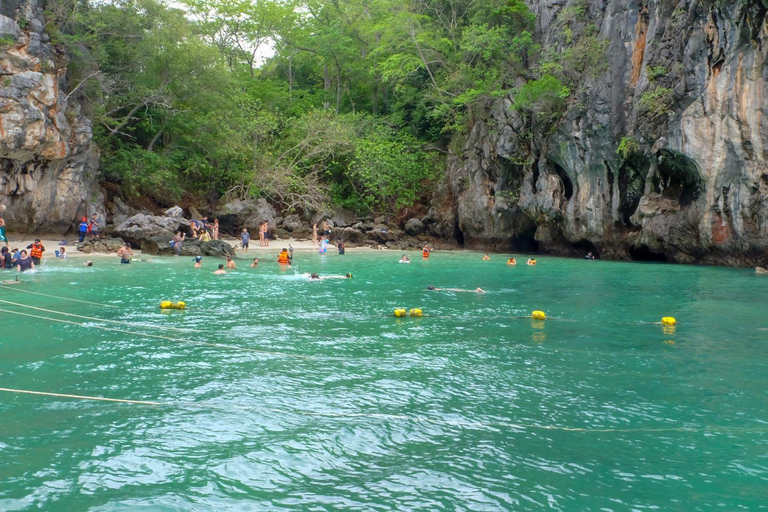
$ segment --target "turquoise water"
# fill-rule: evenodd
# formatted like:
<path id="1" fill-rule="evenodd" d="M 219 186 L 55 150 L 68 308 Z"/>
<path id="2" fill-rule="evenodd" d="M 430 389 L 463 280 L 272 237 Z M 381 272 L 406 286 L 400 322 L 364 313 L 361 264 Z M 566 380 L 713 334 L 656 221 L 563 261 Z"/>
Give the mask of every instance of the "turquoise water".
<path id="1" fill-rule="evenodd" d="M 354 279 L 311 282 L 272 263 L 276 250 L 256 269 L 243 267 L 225 276 L 211 275 L 217 260 L 205 258 L 205 269 L 195 270 L 188 258 L 164 258 L 121 267 L 116 260 L 98 260 L 94 268 L 84 268 L 81 261 L 51 262 L 20 286 L 0 288 L 0 300 L 131 324 L 127 325 L 63 316 L 0 302 L 0 309 L 34 315 L 1 312 L 0 387 L 166 403 L 143 405 L 0 392 L 0 510 L 535 510 L 665 510 L 754 509 L 765 506 L 768 486 L 768 340 L 765 297 L 768 281 L 749 270 L 541 258 L 537 267 L 507 267 L 501 254 L 484 263 L 478 253 L 437 253 L 427 262 L 398 265 L 399 253 L 296 254 L 299 272 L 354 273 Z M 419 307 L 434 317 L 394 319 L 394 307 Z M 427 292 L 426 285 L 486 289 L 488 294 Z M 160 312 L 157 305 L 163 299 L 186 300 L 186 312 Z M 112 308 L 26 294 L 26 290 L 118 306 Z M 679 319 L 675 333 L 647 323 L 668 315 Z M 512 317 L 528 315 L 538 308 L 552 318 L 543 323 Z M 75 324 L 50 322 L 52 316 Z"/>

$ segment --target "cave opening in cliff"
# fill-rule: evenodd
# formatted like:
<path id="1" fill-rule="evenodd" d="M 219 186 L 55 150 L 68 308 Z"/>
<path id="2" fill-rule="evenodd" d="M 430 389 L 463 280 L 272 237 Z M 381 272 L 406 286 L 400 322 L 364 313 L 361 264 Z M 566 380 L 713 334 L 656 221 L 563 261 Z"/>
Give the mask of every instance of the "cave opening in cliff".
<path id="1" fill-rule="evenodd" d="M 600 258 L 600 253 L 596 246 L 588 240 L 584 239 L 574 244 L 574 248 L 579 256 L 585 256 L 591 252 L 596 258 Z"/>
<path id="2" fill-rule="evenodd" d="M 624 225 L 628 227 L 632 227 L 631 217 L 637 209 L 641 198 L 644 192 L 645 177 L 648 171 L 650 163 L 646 156 L 635 154 L 624 160 L 619 170 L 618 182 L 619 190 L 619 211 Z"/>
<path id="3" fill-rule="evenodd" d="M 564 195 L 566 200 L 570 200 L 573 196 L 574 191 L 573 182 L 564 168 L 555 162 L 550 161 L 551 168 L 552 168 L 560 179 L 563 185 Z"/>
<path id="4" fill-rule="evenodd" d="M 682 207 L 689 206 L 699 197 L 704 187 L 702 179 L 695 161 L 680 153 L 669 150 L 662 150 L 659 159 L 658 175 L 654 182 L 656 189 L 664 197 L 678 201 Z"/>
<path id="5" fill-rule="evenodd" d="M 463 233 L 460 228 L 458 223 L 457 221 L 454 225 L 454 231 L 453 235 L 456 242 L 459 246 L 464 246 L 465 242 L 465 239 Z"/>
<path id="6" fill-rule="evenodd" d="M 669 261 L 663 253 L 659 253 L 652 251 L 647 245 L 643 244 L 641 245 L 631 247 L 629 251 L 630 256 L 633 261 L 665 262 Z"/>
<path id="7" fill-rule="evenodd" d="M 539 251 L 539 244 L 535 237 L 536 228 L 535 226 L 526 230 L 515 233 L 510 239 L 512 252 L 535 253 Z"/>

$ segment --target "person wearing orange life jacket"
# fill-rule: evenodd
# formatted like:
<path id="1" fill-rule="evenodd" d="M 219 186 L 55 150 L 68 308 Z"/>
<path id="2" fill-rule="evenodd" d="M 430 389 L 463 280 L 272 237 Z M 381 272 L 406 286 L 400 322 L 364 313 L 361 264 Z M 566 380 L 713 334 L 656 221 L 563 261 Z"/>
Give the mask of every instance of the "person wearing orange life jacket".
<path id="1" fill-rule="evenodd" d="M 430 253 L 431 251 L 428 246 L 428 245 L 424 244 L 426 245 L 423 247 L 422 253 L 423 259 L 427 259 L 430 257 Z"/>
<path id="2" fill-rule="evenodd" d="M 32 260 L 35 265 L 39 265 L 41 262 L 45 248 L 39 239 L 36 239 L 33 244 L 26 247 L 29 249 L 29 254 Z"/>
<path id="3" fill-rule="evenodd" d="M 279 255 L 278 256 L 277 261 L 278 263 L 283 265 L 287 265 L 291 263 L 291 258 L 286 248 L 283 248 Z"/>

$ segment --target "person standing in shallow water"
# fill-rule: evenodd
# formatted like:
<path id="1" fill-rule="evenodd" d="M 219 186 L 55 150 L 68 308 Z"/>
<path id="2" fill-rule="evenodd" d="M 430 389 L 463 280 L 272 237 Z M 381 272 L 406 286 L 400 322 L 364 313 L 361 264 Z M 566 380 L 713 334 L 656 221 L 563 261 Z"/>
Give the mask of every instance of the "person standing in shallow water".
<path id="1" fill-rule="evenodd" d="M 243 228 L 240 236 L 241 240 L 241 247 L 243 248 L 244 252 L 248 252 L 250 240 L 250 235 L 247 229 Z M 260 243 L 263 238 L 263 234 L 260 229 Z"/>
<path id="2" fill-rule="evenodd" d="M 40 240 L 41 239 L 37 239 L 30 245 L 26 247 L 29 249 L 29 253 L 32 260 L 35 265 L 40 265 L 45 249 Z"/>
<path id="3" fill-rule="evenodd" d="M 27 250 L 21 250 L 19 257 L 16 261 L 16 264 L 18 272 L 24 272 L 28 270 L 34 270 L 35 266 L 34 262 L 32 258 L 27 256 Z"/>
<path id="4" fill-rule="evenodd" d="M 345 248 L 344 243 L 342 239 L 338 239 L 337 242 L 337 246 L 339 253 L 339 255 L 344 255 L 345 253 Z"/>
<path id="5" fill-rule="evenodd" d="M 117 256 L 121 258 L 121 264 L 131 264 L 131 257 L 133 256 L 133 252 L 131 248 L 131 243 L 127 243 L 117 251 Z"/>

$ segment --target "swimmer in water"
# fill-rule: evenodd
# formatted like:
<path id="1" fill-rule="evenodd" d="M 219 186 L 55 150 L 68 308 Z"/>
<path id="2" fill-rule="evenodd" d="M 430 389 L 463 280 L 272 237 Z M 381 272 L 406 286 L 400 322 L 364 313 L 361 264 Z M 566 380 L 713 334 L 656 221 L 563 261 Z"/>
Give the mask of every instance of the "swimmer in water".
<path id="1" fill-rule="evenodd" d="M 258 266 L 259 260 L 258 258 L 254 258 L 254 259 L 250 265 L 250 267 L 254 268 Z"/>
<path id="2" fill-rule="evenodd" d="M 531 266 L 535 266 L 536 264 L 536 259 L 529 258 L 527 261 L 527 265 Z"/>
<path id="3" fill-rule="evenodd" d="M 217 270 L 212 273 L 218 275 L 224 274 L 227 274 L 227 272 L 228 271 L 224 270 L 224 264 L 219 264 Z"/>
<path id="4" fill-rule="evenodd" d="M 338 275 L 320 276 L 316 273 L 307 274 L 305 273 L 301 276 L 307 277 L 311 280 L 319 280 L 319 281 L 331 279 L 351 279 L 353 274 L 349 273 L 345 275 Z"/>
<path id="5" fill-rule="evenodd" d="M 194 259 L 195 262 L 194 267 L 195 268 L 200 268 L 202 267 L 201 262 L 203 258 L 202 256 L 196 256 Z"/>
<path id="6" fill-rule="evenodd" d="M 512 256 L 508 259 L 507 264 L 508 265 L 515 266 L 516 264 L 516 259 Z"/>
<path id="7" fill-rule="evenodd" d="M 236 265 L 231 256 L 228 255 L 226 258 L 226 268 L 229 269 L 236 269 Z"/>
<path id="8" fill-rule="evenodd" d="M 486 291 L 478 287 L 474 290 L 461 289 L 451 288 L 437 288 L 431 285 L 426 288 L 431 291 L 450 291 L 457 292 L 480 293 L 486 293 Z"/>
<path id="9" fill-rule="evenodd" d="M 399 263 L 411 263 L 409 256 L 404 254 L 399 261 Z"/>
<path id="10" fill-rule="evenodd" d="M 489 255 L 487 254 L 489 253 L 485 253 L 482 259 L 484 261 L 489 261 L 490 259 Z"/>
<path id="11" fill-rule="evenodd" d="M 91 260 L 89 260 L 85 262 L 84 266 L 91 267 L 93 266 L 93 261 Z"/>

